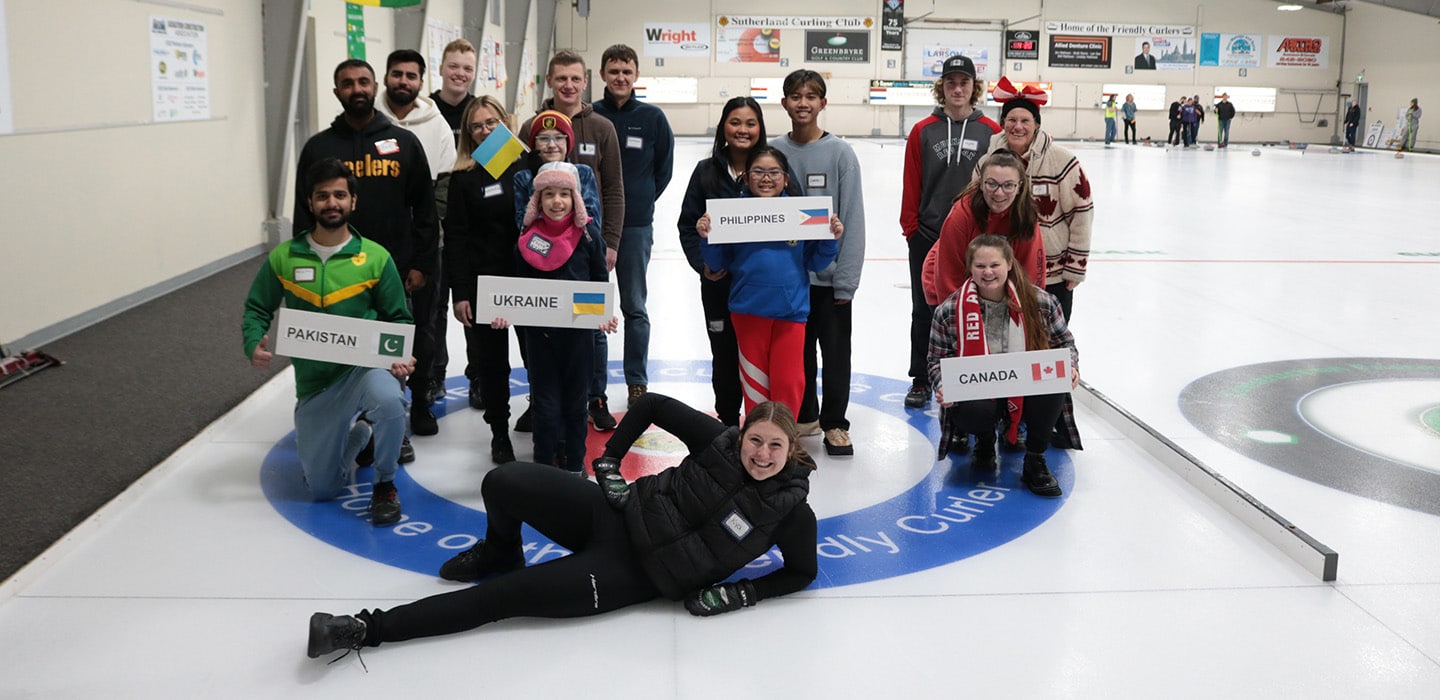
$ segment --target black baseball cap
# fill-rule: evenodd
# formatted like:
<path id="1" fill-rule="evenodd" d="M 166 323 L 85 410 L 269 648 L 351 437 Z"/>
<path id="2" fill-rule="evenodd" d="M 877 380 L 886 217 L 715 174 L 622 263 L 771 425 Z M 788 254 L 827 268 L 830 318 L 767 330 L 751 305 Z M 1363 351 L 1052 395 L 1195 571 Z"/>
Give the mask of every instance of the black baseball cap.
<path id="1" fill-rule="evenodd" d="M 973 79 L 977 77 L 976 69 L 972 60 L 966 56 L 958 54 L 949 57 L 945 60 L 941 74 L 941 79 L 954 73 L 962 73 L 968 75 Z"/>

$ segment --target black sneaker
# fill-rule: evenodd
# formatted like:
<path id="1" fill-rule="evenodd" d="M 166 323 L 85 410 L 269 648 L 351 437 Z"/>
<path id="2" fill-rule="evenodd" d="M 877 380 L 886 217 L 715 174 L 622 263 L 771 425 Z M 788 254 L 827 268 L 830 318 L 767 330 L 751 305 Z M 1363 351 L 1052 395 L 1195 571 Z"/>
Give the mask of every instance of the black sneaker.
<path id="1" fill-rule="evenodd" d="M 411 430 L 415 435 L 426 436 L 437 435 L 438 431 L 438 421 L 428 406 L 417 403 L 412 405 L 411 414 Z"/>
<path id="2" fill-rule="evenodd" d="M 1021 481 L 1031 492 L 1039 496 L 1049 498 L 1059 497 L 1062 493 L 1057 481 L 1049 471 L 1045 458 L 1043 454 L 1027 453 L 1024 459 Z"/>
<path id="3" fill-rule="evenodd" d="M 388 525 L 399 521 L 401 517 L 401 507 L 396 488 L 392 480 L 374 483 L 369 509 L 372 523 L 376 526 Z"/>
<path id="4" fill-rule="evenodd" d="M 514 557 L 501 560 L 497 556 L 486 551 L 486 540 L 479 540 L 470 548 L 446 561 L 439 570 L 439 576 L 446 580 L 461 582 L 472 582 L 492 574 L 503 573 L 525 567 L 524 558 L 516 551 Z"/>
<path id="5" fill-rule="evenodd" d="M 399 464 L 406 464 L 414 462 L 416 457 L 414 448 L 408 437 L 403 439 L 397 460 Z"/>
<path id="6" fill-rule="evenodd" d="M 429 381 L 429 386 L 425 396 L 427 405 L 444 401 L 448 391 L 442 374 Z"/>
<path id="7" fill-rule="evenodd" d="M 529 405 L 517 420 L 514 428 L 515 432 L 529 433 L 532 432 L 532 414 Z"/>
<path id="8" fill-rule="evenodd" d="M 484 410 L 484 405 L 478 380 L 471 379 L 469 383 L 468 396 L 469 406 L 475 410 Z"/>
<path id="9" fill-rule="evenodd" d="M 368 626 L 366 622 L 354 616 L 335 616 L 325 613 L 317 612 L 310 617 L 307 655 L 310 659 L 341 650 L 359 650 L 364 646 Z"/>
<path id="10" fill-rule="evenodd" d="M 513 445 L 507 434 L 497 434 L 492 437 L 491 452 L 492 461 L 496 464 L 503 464 L 516 461 Z"/>
<path id="11" fill-rule="evenodd" d="M 607 398 L 603 396 L 590 401 L 588 411 L 590 420 L 596 430 L 601 432 L 612 431 L 616 429 L 617 423 L 609 411 Z"/>
<path id="12" fill-rule="evenodd" d="M 996 439 L 993 433 L 977 435 L 972 454 L 972 468 L 978 471 L 991 472 L 995 470 L 997 465 L 996 456 Z"/>
<path id="13" fill-rule="evenodd" d="M 930 391 L 928 386 L 922 383 L 916 382 L 912 386 L 907 393 L 904 400 L 904 405 L 909 408 L 924 408 L 928 403 L 930 399 Z"/>

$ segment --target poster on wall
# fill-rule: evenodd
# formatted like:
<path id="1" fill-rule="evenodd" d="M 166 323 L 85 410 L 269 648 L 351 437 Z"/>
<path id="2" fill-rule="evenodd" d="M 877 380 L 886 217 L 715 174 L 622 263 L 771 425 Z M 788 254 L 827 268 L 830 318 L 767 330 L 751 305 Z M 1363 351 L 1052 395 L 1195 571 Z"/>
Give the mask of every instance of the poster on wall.
<path id="1" fill-rule="evenodd" d="M 881 50 L 903 50 L 904 22 L 903 0 L 883 0 L 881 11 Z"/>
<path id="2" fill-rule="evenodd" d="M 346 23 L 347 57 L 366 61 L 364 13 L 364 7 L 356 3 L 346 2 Z"/>
<path id="3" fill-rule="evenodd" d="M 1111 67 L 1112 40 L 1111 36 L 1060 35 L 1052 34 L 1049 37 L 1049 67 L 1056 67 L 1099 69 L 1107 69 Z"/>
<path id="4" fill-rule="evenodd" d="M 816 31 L 806 30 L 805 35 L 805 61 L 812 62 L 855 63 L 866 63 L 870 61 L 869 53 L 870 33 L 866 31 Z"/>
<path id="5" fill-rule="evenodd" d="M 209 119 L 208 61 L 209 55 L 206 39 L 206 25 L 202 22 L 153 16 L 149 17 L 151 42 L 150 64 L 152 84 L 153 119 L 157 122 Z"/>
<path id="6" fill-rule="evenodd" d="M 1268 57 L 1267 66 L 1278 68 L 1307 68 L 1326 69 L 1328 64 L 1329 38 L 1285 35 L 1267 35 Z"/>
<path id="7" fill-rule="evenodd" d="M 7 134 L 13 132 L 13 105 L 11 99 L 7 24 L 5 16 L 5 0 L 0 0 L 0 134 Z"/>
<path id="8" fill-rule="evenodd" d="M 440 71 L 443 64 L 443 56 L 444 48 L 451 42 L 461 38 L 461 27 L 432 18 L 427 18 L 426 22 L 424 44 L 424 54 L 427 66 L 426 83 L 430 91 L 439 90 L 442 86 L 442 77 Z"/>
<path id="9" fill-rule="evenodd" d="M 944 61 L 952 55 L 964 55 L 970 58 L 975 65 L 977 75 L 983 78 L 989 74 L 989 50 L 985 48 L 967 45 L 961 46 L 950 45 L 930 44 L 921 47 L 922 77 L 933 80 L 941 77 Z"/>
<path id="10" fill-rule="evenodd" d="M 1134 40 L 1135 56 L 1133 66 L 1135 70 L 1193 70 L 1197 55 L 1197 44 L 1192 36 L 1141 36 Z"/>
<path id="11" fill-rule="evenodd" d="M 657 57 L 687 57 L 708 58 L 710 51 L 710 26 L 702 23 L 673 23 L 647 23 L 643 24 L 644 40 L 642 47 L 644 56 Z"/>
<path id="12" fill-rule="evenodd" d="M 1243 34 L 1202 33 L 1200 40 L 1199 65 L 1214 67 L 1259 67 L 1263 40 L 1259 35 Z"/>
<path id="13" fill-rule="evenodd" d="M 767 63 L 779 63 L 781 43 L 780 30 L 772 28 L 748 27 L 722 27 L 717 28 L 715 47 L 715 62 Z"/>

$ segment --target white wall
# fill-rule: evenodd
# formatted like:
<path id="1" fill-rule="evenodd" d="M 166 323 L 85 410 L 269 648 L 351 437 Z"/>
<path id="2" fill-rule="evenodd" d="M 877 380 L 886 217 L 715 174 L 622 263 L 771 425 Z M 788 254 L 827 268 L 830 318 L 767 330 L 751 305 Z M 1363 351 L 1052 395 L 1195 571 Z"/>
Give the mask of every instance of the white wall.
<path id="1" fill-rule="evenodd" d="M 153 4 L 75 0 L 8 0 L 6 4 L 15 134 L 0 137 L 0 158 L 7 172 L 0 198 L 4 213 L 0 245 L 0 342 L 21 341 L 64 326 L 117 300 L 261 246 L 266 211 L 260 5 L 252 0 L 205 0 L 194 3 L 224 12 L 218 15 Z M 203 22 L 207 29 L 211 120 L 152 124 L 149 19 L 151 14 Z"/>
<path id="2" fill-rule="evenodd" d="M 1367 124 L 1382 119 L 1388 126 L 1394 123 L 1397 111 L 1408 107 L 1410 100 L 1418 98 L 1421 108 L 1427 112 L 1418 131 L 1417 149 L 1440 149 L 1440 78 L 1436 75 L 1440 66 L 1440 21 L 1367 3 L 1355 3 L 1350 14 L 1343 82 L 1344 92 L 1354 94 L 1355 77 L 1363 70 L 1369 85 Z"/>

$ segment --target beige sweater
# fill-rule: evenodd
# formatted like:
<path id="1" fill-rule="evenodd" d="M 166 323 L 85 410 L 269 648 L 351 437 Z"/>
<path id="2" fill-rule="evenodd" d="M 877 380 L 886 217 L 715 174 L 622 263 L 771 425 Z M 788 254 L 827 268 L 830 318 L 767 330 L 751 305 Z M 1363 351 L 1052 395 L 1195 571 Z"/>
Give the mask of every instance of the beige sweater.
<path id="1" fill-rule="evenodd" d="M 1030 178 L 1046 255 L 1046 285 L 1072 280 L 1076 285 L 1084 280 L 1090 250 L 1093 213 L 1090 185 L 1077 158 L 1067 149 L 1057 144 L 1044 131 L 1039 131 L 1028 152 L 1022 155 Z M 988 155 L 1009 145 L 1002 133 L 992 140 Z M 976 178 L 985 163 L 986 157 L 977 162 Z"/>

